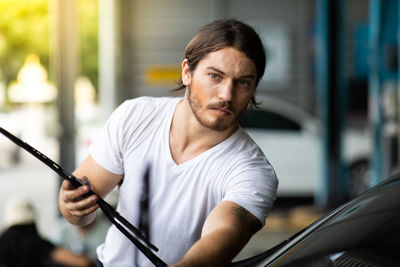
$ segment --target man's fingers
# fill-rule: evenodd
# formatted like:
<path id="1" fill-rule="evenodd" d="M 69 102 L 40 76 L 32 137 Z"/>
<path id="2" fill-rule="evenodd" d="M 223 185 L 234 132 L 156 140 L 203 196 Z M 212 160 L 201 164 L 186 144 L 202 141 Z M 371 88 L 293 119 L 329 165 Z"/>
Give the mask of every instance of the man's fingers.
<path id="1" fill-rule="evenodd" d="M 97 205 L 97 196 L 93 195 L 90 196 L 86 198 L 82 199 L 81 199 L 78 201 L 66 201 L 64 200 L 68 209 L 72 212 L 73 211 L 83 211 L 89 209 L 93 208 L 92 207 Z"/>
<path id="2" fill-rule="evenodd" d="M 91 190 L 92 186 L 89 180 L 86 176 L 82 176 L 84 177 L 79 178 L 83 183 L 84 184 L 89 186 Z"/>
<path id="3" fill-rule="evenodd" d="M 68 181 L 64 181 L 62 185 L 63 191 L 63 198 L 64 202 L 72 202 L 83 197 L 84 195 L 90 191 L 90 189 L 88 185 L 84 185 L 77 188 L 74 188 L 70 182 Z"/>
<path id="4" fill-rule="evenodd" d="M 64 180 L 62 183 L 62 188 L 65 190 L 72 190 L 76 188 L 77 187 L 73 186 L 71 182 L 67 180 Z M 84 176 L 85 177 L 80 178 L 79 181 L 80 179 L 82 183 L 87 186 L 91 189 L 92 186 L 88 178 Z"/>
<path id="5" fill-rule="evenodd" d="M 62 195 L 62 199 L 65 204 L 66 208 L 69 210 L 70 214 L 74 216 L 81 217 L 92 213 L 100 207 L 97 203 L 98 197 L 94 194 L 88 196 L 87 194 L 91 189 L 91 185 L 89 181 L 86 177 L 82 177 L 81 179 L 84 185 L 78 187 L 74 187 L 71 182 L 67 180 L 63 181 L 62 186 L 63 193 Z"/>
<path id="6" fill-rule="evenodd" d="M 72 190 L 73 188 L 72 184 L 68 180 L 64 180 L 62 183 L 62 185 L 61 185 L 63 190 Z"/>
<path id="7" fill-rule="evenodd" d="M 95 211 L 99 207 L 97 203 L 96 205 L 90 207 L 86 209 L 80 210 L 72 210 L 70 211 L 72 215 L 77 216 L 84 216 L 90 214 Z"/>

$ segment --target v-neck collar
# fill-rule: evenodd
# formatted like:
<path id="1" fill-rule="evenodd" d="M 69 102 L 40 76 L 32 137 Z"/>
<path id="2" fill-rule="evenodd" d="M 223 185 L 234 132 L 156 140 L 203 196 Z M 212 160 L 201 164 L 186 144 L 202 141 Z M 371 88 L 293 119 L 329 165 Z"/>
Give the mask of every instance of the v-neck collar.
<path id="1" fill-rule="evenodd" d="M 176 102 L 173 105 L 167 118 L 165 123 L 167 123 L 166 127 L 164 127 L 165 131 L 163 134 L 164 134 L 164 143 L 168 158 L 168 160 L 172 166 L 176 167 L 177 168 L 183 168 L 184 166 L 194 164 L 210 154 L 217 149 L 222 146 L 225 146 L 225 144 L 230 142 L 234 139 L 236 135 L 238 135 L 241 130 L 241 129 L 240 125 L 238 128 L 234 133 L 224 140 L 196 156 L 180 164 L 177 164 L 175 160 L 173 159 L 170 147 L 170 132 L 172 124 L 173 117 L 176 109 L 179 103 L 179 102 L 183 100 L 183 98 L 178 98 Z"/>

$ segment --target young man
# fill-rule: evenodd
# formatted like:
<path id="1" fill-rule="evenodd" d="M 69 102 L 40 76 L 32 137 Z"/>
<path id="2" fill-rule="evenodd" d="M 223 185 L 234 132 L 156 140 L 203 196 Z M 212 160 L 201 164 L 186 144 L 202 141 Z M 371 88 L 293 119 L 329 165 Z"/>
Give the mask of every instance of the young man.
<path id="1" fill-rule="evenodd" d="M 277 184 L 275 173 L 262 152 L 238 124 L 238 119 L 249 105 L 255 105 L 255 89 L 264 72 L 265 66 L 265 55 L 260 38 L 250 26 L 235 20 L 219 20 L 203 27 L 187 46 L 182 66 L 182 82 L 178 90 L 187 89 L 183 98 L 157 98 L 143 97 L 125 102 L 112 114 L 98 138 L 91 146 L 90 154 L 77 169 L 74 174 L 78 177 L 87 177 L 96 193 L 103 197 L 115 187 L 119 186 L 120 197 L 117 210 L 136 226 L 140 217 L 138 205 L 142 187 L 142 177 L 146 167 L 151 165 L 149 208 L 150 226 L 150 241 L 161 250 L 156 254 L 168 264 L 176 266 L 223 266 L 229 264 L 234 257 L 263 225 L 275 199 Z M 99 259 L 104 266 L 134 266 L 136 261 L 140 267 L 152 265 L 115 227 L 111 227 L 104 244 L 97 248 Z M 60 191 L 59 203 L 61 212 L 68 221 L 74 224 L 83 225 L 93 220 L 98 205 L 94 196 L 81 200 L 76 200 L 88 191 L 88 185 L 74 190 L 69 182 L 64 182 Z"/>

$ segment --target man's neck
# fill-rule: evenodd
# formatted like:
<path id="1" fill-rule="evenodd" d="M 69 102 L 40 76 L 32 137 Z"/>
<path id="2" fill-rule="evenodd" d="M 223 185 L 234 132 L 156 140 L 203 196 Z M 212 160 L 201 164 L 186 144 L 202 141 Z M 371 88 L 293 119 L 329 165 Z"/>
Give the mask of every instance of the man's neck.
<path id="1" fill-rule="evenodd" d="M 226 130 L 224 131 L 216 131 L 208 128 L 200 124 L 193 113 L 186 97 L 178 103 L 174 113 L 170 130 L 169 141 L 171 153 L 173 158 L 178 165 L 188 161 L 220 143 L 232 135 L 237 130 L 238 126 L 234 125 Z"/>

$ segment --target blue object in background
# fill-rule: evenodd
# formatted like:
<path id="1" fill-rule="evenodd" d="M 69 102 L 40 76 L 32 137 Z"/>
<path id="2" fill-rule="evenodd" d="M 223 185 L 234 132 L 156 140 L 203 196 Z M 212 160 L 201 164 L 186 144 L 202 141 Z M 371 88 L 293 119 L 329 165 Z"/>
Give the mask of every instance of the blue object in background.
<path id="1" fill-rule="evenodd" d="M 369 49 L 368 44 L 369 32 L 369 28 L 367 22 L 361 23 L 357 26 L 356 25 L 354 36 L 355 40 L 354 53 L 355 56 L 354 61 L 354 73 L 356 78 L 361 79 L 367 79 L 370 70 L 368 60 Z"/>

